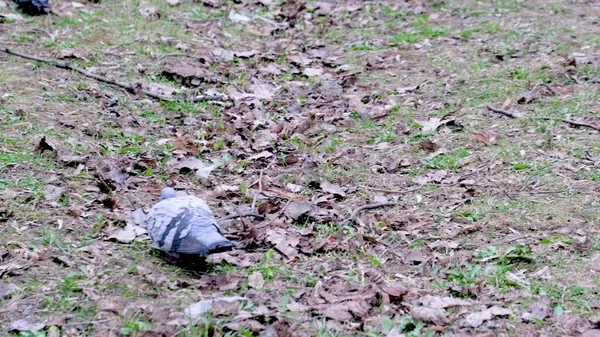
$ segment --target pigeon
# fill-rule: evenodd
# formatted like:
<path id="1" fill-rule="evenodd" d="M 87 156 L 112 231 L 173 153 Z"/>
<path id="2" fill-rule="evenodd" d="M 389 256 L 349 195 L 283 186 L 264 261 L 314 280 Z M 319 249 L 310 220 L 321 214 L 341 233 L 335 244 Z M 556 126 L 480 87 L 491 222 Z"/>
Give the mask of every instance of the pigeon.
<path id="1" fill-rule="evenodd" d="M 17 5 L 18 9 L 29 15 L 42 15 L 47 14 L 51 12 L 51 6 L 49 0 L 13 0 Z"/>
<path id="2" fill-rule="evenodd" d="M 148 214 L 147 231 L 153 242 L 162 250 L 172 257 L 177 258 L 181 255 L 190 256 L 195 255 L 203 257 L 207 255 L 230 250 L 234 248 L 234 244 L 225 238 L 206 202 L 198 197 L 190 195 L 182 196 L 176 196 L 174 188 L 164 188 L 161 192 L 160 201 L 152 207 Z"/>

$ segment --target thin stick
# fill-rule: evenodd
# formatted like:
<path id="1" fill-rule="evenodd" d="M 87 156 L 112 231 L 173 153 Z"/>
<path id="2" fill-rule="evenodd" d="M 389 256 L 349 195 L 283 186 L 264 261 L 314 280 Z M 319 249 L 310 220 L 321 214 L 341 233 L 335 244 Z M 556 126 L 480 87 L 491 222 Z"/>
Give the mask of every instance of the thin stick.
<path id="1" fill-rule="evenodd" d="M 366 210 L 374 209 L 383 207 L 396 206 L 399 204 L 397 203 L 389 202 L 385 202 L 383 203 L 379 203 L 366 205 L 359 207 L 352 212 L 350 218 L 346 221 L 345 222 L 349 225 L 355 222 L 358 215 L 362 212 Z"/>
<path id="2" fill-rule="evenodd" d="M 428 185 L 423 185 L 413 188 L 401 190 L 391 190 L 372 187 L 364 185 L 359 185 L 359 187 L 364 188 L 364 189 L 378 192 L 389 193 L 394 193 L 401 194 L 408 193 L 423 189 L 425 187 L 430 186 Z M 437 186 L 445 186 L 443 185 L 434 185 Z"/>
<path id="3" fill-rule="evenodd" d="M 226 221 L 239 218 L 248 217 L 253 217 L 261 220 L 265 217 L 256 213 L 240 213 L 242 214 L 230 215 L 219 219 L 220 223 L 222 221 Z"/>
<path id="4" fill-rule="evenodd" d="M 511 118 L 519 118 L 524 117 L 521 113 L 517 112 L 512 112 L 502 109 L 496 108 L 490 105 L 486 105 L 487 109 L 493 112 L 501 114 Z"/>
<path id="5" fill-rule="evenodd" d="M 31 55 L 16 51 L 4 46 L 0 46 L 0 51 L 4 52 L 8 54 L 31 60 L 47 63 L 59 68 L 75 71 L 87 77 L 95 79 L 102 82 L 120 87 L 134 93 L 138 92 L 150 97 L 166 101 L 175 101 L 174 98 L 158 94 L 139 88 L 137 88 L 130 84 L 110 79 L 106 77 L 94 74 L 82 68 L 75 66 L 69 62 L 61 61 L 53 59 L 49 59 Z M 197 102 L 205 100 L 214 100 L 214 96 L 199 96 L 193 99 L 193 102 Z"/>
<path id="6" fill-rule="evenodd" d="M 490 105 L 486 105 L 487 109 L 493 112 L 502 114 L 511 118 L 524 118 L 533 119 L 550 120 L 559 121 L 574 126 L 581 127 L 585 127 L 593 129 L 600 132 L 600 126 L 597 126 L 587 123 L 576 121 L 569 119 L 565 119 L 548 117 L 532 116 L 528 116 L 524 115 L 519 112 L 513 112 L 501 109 L 496 108 Z"/>
<path id="7" fill-rule="evenodd" d="M 258 182 L 259 188 L 254 197 L 251 206 L 251 211 L 254 213 L 256 210 L 256 204 L 258 196 L 263 193 L 263 186 L 262 181 L 264 173 L 264 171 L 269 169 L 275 161 L 277 157 L 274 157 L 271 161 L 267 166 L 267 167 L 260 170 Z"/>

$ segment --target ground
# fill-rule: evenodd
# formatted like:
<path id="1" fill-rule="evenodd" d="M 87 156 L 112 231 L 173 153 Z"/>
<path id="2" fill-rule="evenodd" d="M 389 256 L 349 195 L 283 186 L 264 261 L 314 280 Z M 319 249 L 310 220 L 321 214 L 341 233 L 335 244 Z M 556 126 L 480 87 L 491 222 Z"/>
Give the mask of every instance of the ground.
<path id="1" fill-rule="evenodd" d="M 598 198 L 600 174 L 599 66 L 600 24 L 595 1 L 305 1 L 142 0 L 138 1 L 52 2 L 56 15 L 22 16 L 11 3 L 0 2 L 0 236 L 0 334 L 28 336 L 437 336 L 599 336 L 600 239 Z M 156 202 L 164 185 L 206 199 L 227 237 L 237 244 L 235 251 L 213 255 L 192 266 L 174 262 L 153 246 L 145 232 L 144 214 Z M 56 60 L 131 86 L 129 90 L 55 65 L 10 54 L 14 52 Z M 262 217 L 222 218 L 251 212 Z"/>

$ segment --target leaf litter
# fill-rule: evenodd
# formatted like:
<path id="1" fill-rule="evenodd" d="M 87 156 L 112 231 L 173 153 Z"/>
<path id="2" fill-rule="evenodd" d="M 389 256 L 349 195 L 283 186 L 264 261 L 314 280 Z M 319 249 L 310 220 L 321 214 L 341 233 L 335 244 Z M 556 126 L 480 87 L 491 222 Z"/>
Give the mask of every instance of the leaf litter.
<path id="1" fill-rule="evenodd" d="M 136 33 L 124 36 L 112 22 L 124 24 L 113 5 L 90 4 L 68 15 L 74 21 L 33 26 L 35 18 L 11 19 L 11 9 L 2 9 L 7 34 L 0 45 L 26 42 L 32 55 L 54 55 L 63 61 L 90 66 L 92 76 L 73 68 L 30 67 L 12 52 L 0 77 L 6 79 L 0 112 L 7 122 L 0 139 L 0 220 L 7 227 L 0 277 L 19 289 L 39 289 L 48 299 L 41 304 L 28 292 L 11 291 L 1 298 L 12 310 L 6 320 L 25 331 L 44 330 L 50 336 L 55 329 L 28 323 L 45 321 L 44 314 L 22 321 L 31 312 L 66 314 L 60 332 L 75 335 L 105 327 L 106 334 L 184 334 L 212 319 L 210 332 L 235 331 L 240 334 L 311 335 L 318 329 L 361 335 L 478 335 L 516 332 L 530 328 L 551 333 L 593 335 L 597 326 L 578 309 L 598 310 L 590 298 L 596 287 L 589 273 L 574 277 L 551 259 L 560 251 L 565 259 L 580 253 L 587 269 L 597 270 L 589 252 L 598 238 L 587 219 L 579 229 L 574 218 L 593 219 L 597 150 L 586 129 L 596 129 L 594 99 L 580 100 L 596 84 L 594 46 L 555 56 L 552 41 L 534 33 L 545 25 L 520 21 L 522 12 L 485 3 L 473 4 L 486 13 L 502 12 L 502 17 L 470 15 L 460 4 L 324 2 L 267 1 L 222 3 L 208 0 L 194 6 L 170 0 L 164 3 L 146 3 L 141 9 L 117 8 L 142 18 L 144 26 L 126 20 Z M 227 236 L 236 242 L 236 250 L 207 257 L 198 270 L 167 265 L 145 236 L 145 214 L 164 185 L 207 199 Z M 561 7 L 520 8 L 544 21 L 548 11 L 578 32 L 586 20 L 571 3 Z M 83 49 L 72 30 L 60 28 L 77 24 L 84 15 L 91 36 Z M 507 28 L 518 21 L 533 45 L 511 44 Z M 123 92 L 94 83 L 109 78 L 144 78 L 140 83 L 123 85 Z M 105 41 L 113 35 L 134 41 L 141 49 Z M 570 162 L 573 171 L 554 165 L 556 157 Z M 77 321 L 72 312 L 90 316 L 88 321 Z M 49 35 L 48 42 L 40 43 L 34 34 Z M 130 208 L 125 195 L 142 203 Z M 475 54 L 483 58 L 474 64 L 465 63 Z M 56 307 L 49 303 L 79 303 L 75 306 Z M 41 280 L 38 288 L 28 285 L 29 280 Z M 100 11 L 115 14 L 99 18 Z"/>

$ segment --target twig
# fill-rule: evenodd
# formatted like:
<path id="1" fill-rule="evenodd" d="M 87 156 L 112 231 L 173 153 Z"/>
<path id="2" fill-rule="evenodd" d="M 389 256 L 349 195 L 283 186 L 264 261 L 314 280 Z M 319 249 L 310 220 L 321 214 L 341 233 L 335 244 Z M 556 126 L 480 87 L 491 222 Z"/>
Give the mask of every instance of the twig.
<path id="1" fill-rule="evenodd" d="M 47 63 L 59 68 L 75 71 L 87 77 L 95 79 L 102 82 L 120 87 L 134 93 L 142 93 L 146 96 L 166 101 L 175 101 L 174 97 L 169 97 L 148 91 L 127 83 L 116 81 L 100 75 L 95 74 L 74 65 L 69 62 L 53 59 L 49 59 L 31 55 L 16 51 L 4 46 L 0 46 L 0 51 L 4 52 L 8 54 L 31 60 Z M 211 96 L 199 96 L 193 99 L 193 102 L 198 102 L 208 100 L 215 100 L 215 98 Z"/>
<path id="2" fill-rule="evenodd" d="M 421 189 L 430 185 L 423 185 L 413 188 L 401 190 L 392 190 L 384 189 L 363 185 L 359 185 L 359 187 L 364 188 L 364 189 L 379 192 L 388 193 L 392 193 L 401 194 L 413 192 Z M 435 185 L 438 186 L 444 186 L 442 185 Z"/>
<path id="3" fill-rule="evenodd" d="M 271 161 L 267 166 L 267 167 L 260 170 L 258 182 L 259 188 L 254 197 L 251 206 L 251 211 L 254 212 L 256 211 L 256 204 L 258 196 L 263 193 L 263 188 L 262 181 L 265 169 L 266 170 L 268 170 L 275 161 L 277 157 L 274 157 Z"/>
<path id="4" fill-rule="evenodd" d="M 283 214 L 289 205 L 292 201 L 293 200 L 288 200 L 281 210 L 268 222 L 265 226 L 269 226 L 270 225 Z M 265 227 L 264 226 L 260 226 L 263 227 Z"/>
<path id="5" fill-rule="evenodd" d="M 219 219 L 220 222 L 239 218 L 248 217 L 253 217 L 259 219 L 264 219 L 264 216 L 251 212 L 253 213 L 244 213 L 233 215 L 226 216 L 222 218 Z"/>
<path id="6" fill-rule="evenodd" d="M 496 108 L 490 105 L 486 105 L 487 109 L 493 112 L 501 114 L 511 118 L 519 118 L 524 117 L 521 113 L 517 112 L 513 112 L 502 109 Z"/>
<path id="7" fill-rule="evenodd" d="M 501 109 L 496 108 L 490 105 L 486 105 L 487 109 L 493 112 L 499 113 L 508 117 L 517 119 L 518 118 L 538 119 L 543 120 L 550 120 L 559 121 L 574 126 L 581 127 L 585 127 L 593 129 L 600 132 L 600 126 L 598 126 L 587 123 L 566 119 L 548 117 L 534 116 L 527 116 L 519 112 L 513 112 Z"/>
<path id="8" fill-rule="evenodd" d="M 359 207 L 352 212 L 350 218 L 349 218 L 345 221 L 347 225 L 349 225 L 353 224 L 356 220 L 357 216 L 362 212 L 366 210 L 374 209 L 384 207 L 393 206 L 397 206 L 398 204 L 399 203 L 389 202 L 385 202 L 383 203 L 379 203 L 366 205 Z"/>
<path id="9" fill-rule="evenodd" d="M 85 325 L 95 325 L 101 323 L 103 323 L 114 320 L 116 318 L 109 318 L 111 319 L 106 319 L 91 321 L 72 322 L 68 323 L 62 324 L 62 326 L 66 326 Z"/>

